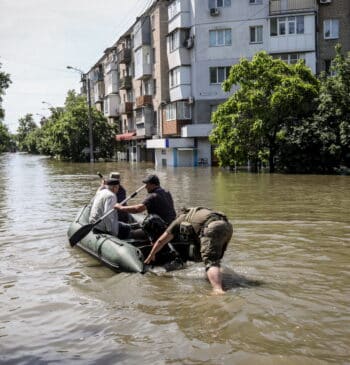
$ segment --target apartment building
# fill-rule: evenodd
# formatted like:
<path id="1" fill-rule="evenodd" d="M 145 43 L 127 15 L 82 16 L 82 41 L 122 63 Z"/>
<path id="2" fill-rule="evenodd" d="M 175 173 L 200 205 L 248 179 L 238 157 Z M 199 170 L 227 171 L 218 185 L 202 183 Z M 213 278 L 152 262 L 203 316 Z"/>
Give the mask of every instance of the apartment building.
<path id="1" fill-rule="evenodd" d="M 119 88 L 121 105 L 120 110 L 121 123 L 120 128 L 121 133 L 116 136 L 122 151 L 118 156 L 133 161 L 154 161 L 154 150 L 146 148 L 146 141 L 158 134 L 161 126 L 161 105 L 169 98 L 168 75 L 168 60 L 164 51 L 166 47 L 167 15 L 167 7 L 168 1 L 160 0 L 153 3 L 149 9 L 137 19 L 135 23 L 130 29 L 117 43 L 119 70 L 121 81 Z"/>
<path id="2" fill-rule="evenodd" d="M 211 116 L 219 104 L 226 100 L 229 94 L 222 91 L 221 84 L 225 80 L 232 65 L 238 63 L 241 57 L 250 58 L 257 52 L 263 50 L 290 63 L 296 62 L 301 57 L 311 69 L 316 73 L 316 31 L 315 27 L 317 4 L 315 0 L 172 0 L 168 7 L 168 22 L 167 49 L 169 65 L 169 77 L 170 99 L 163 108 L 165 111 L 163 125 L 162 138 L 147 141 L 147 147 L 155 149 L 155 164 L 165 166 L 196 166 L 202 164 L 215 165 L 215 158 L 208 137 L 212 128 Z"/>
<path id="3" fill-rule="evenodd" d="M 104 54 L 89 72 L 93 103 L 112 122 L 118 124 L 118 159 L 132 161 L 154 161 L 156 166 L 182 166 L 215 165 L 216 161 L 208 137 L 212 128 L 211 118 L 218 105 L 225 101 L 234 90 L 224 93 L 220 84 L 226 79 L 230 68 L 242 58 L 252 58 L 256 52 L 264 50 L 288 63 L 295 63 L 302 58 L 314 73 L 329 69 L 331 60 L 334 56 L 334 45 L 342 42 L 344 51 L 350 50 L 350 1 L 340 0 L 154 0 L 152 4 L 118 40 L 113 46 L 105 50 Z"/>
<path id="4" fill-rule="evenodd" d="M 350 51 L 350 0 L 319 0 L 318 19 L 318 53 L 317 72 L 325 71 L 328 73 L 330 69 L 331 62 L 335 55 L 335 45 L 339 42 L 342 46 L 342 50 L 344 54 Z"/>
<path id="5" fill-rule="evenodd" d="M 114 45 L 108 48 L 104 51 L 104 55 L 101 61 L 101 69 L 103 80 L 104 87 L 103 108 L 103 112 L 105 116 L 111 124 L 115 125 L 119 120 L 119 112 L 118 107 L 120 103 L 119 88 L 118 68 L 116 46 Z"/>
<path id="6" fill-rule="evenodd" d="M 88 73 L 88 78 L 90 81 L 90 93 L 91 103 L 95 106 L 97 110 L 103 112 L 104 103 L 105 87 L 103 73 L 104 75 L 103 69 L 103 65 L 102 61 L 105 56 L 102 56 L 91 68 Z"/>

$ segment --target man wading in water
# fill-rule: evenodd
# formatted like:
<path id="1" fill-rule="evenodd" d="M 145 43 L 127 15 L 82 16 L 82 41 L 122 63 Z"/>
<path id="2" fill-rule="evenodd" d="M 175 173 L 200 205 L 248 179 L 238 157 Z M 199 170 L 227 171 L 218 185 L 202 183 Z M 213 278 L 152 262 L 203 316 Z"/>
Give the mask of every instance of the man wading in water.
<path id="1" fill-rule="evenodd" d="M 203 207 L 187 208 L 174 220 L 154 244 L 148 257 L 146 258 L 145 263 L 148 264 L 155 260 L 155 255 L 168 243 L 173 239 L 182 236 L 186 236 L 191 240 L 195 241 L 200 249 L 202 259 L 206 269 L 206 274 L 216 294 L 220 294 L 224 293 L 222 282 L 222 276 L 220 266 L 220 262 L 222 258 L 233 233 L 233 227 L 224 214 Z"/>

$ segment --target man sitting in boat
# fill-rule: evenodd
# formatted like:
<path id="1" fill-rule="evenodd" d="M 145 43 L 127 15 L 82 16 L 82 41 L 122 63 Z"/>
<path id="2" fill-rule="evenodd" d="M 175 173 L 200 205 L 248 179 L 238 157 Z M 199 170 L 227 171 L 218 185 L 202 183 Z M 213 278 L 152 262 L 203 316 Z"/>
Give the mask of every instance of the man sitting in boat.
<path id="1" fill-rule="evenodd" d="M 159 216 L 167 225 L 175 219 L 176 215 L 174 206 L 173 199 L 170 192 L 163 189 L 160 185 L 159 179 L 157 175 L 150 175 L 142 181 L 146 185 L 146 189 L 149 194 L 143 202 L 139 204 L 127 206 L 121 206 L 120 204 L 116 204 L 115 207 L 118 211 L 132 213 L 139 213 L 143 212 L 147 210 L 147 214 L 155 214 Z"/>
<path id="2" fill-rule="evenodd" d="M 105 188 L 98 191 L 95 196 L 92 205 L 89 218 L 89 223 L 94 223 L 116 205 L 117 201 L 116 195 L 120 186 L 120 181 L 117 179 L 111 178 L 106 180 L 105 181 Z M 122 239 L 129 237 L 130 231 L 130 225 L 119 221 L 118 218 L 118 214 L 117 209 L 101 221 L 96 227 L 100 231 L 108 233 Z"/>
<path id="3" fill-rule="evenodd" d="M 125 200 L 126 198 L 126 190 L 122 185 L 120 182 L 118 191 L 116 194 L 117 199 L 117 203 L 119 203 Z M 127 212 L 123 212 L 122 211 L 118 212 L 118 218 L 120 222 L 123 222 L 128 223 L 129 221 L 129 216 Z M 109 178 L 112 178 L 117 179 L 120 181 L 121 181 L 121 177 L 119 172 L 112 172 L 109 174 Z M 127 205 L 127 203 L 122 204 L 125 205 Z"/>
<path id="4" fill-rule="evenodd" d="M 220 262 L 233 233 L 233 229 L 231 224 L 223 213 L 202 207 L 187 208 L 174 220 L 157 240 L 154 244 L 150 253 L 144 262 L 148 264 L 155 260 L 156 254 L 158 252 L 175 237 L 183 241 L 195 241 L 200 250 L 201 256 L 206 268 L 206 273 L 215 293 L 219 294 L 223 293 L 222 278 L 220 267 Z"/>

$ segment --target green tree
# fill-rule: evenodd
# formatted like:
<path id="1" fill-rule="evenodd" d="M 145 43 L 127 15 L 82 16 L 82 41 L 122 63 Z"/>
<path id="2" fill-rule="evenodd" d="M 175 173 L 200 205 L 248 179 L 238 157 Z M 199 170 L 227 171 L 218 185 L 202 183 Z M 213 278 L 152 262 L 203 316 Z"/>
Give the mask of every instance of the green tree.
<path id="1" fill-rule="evenodd" d="M 331 68 L 332 74 L 331 76 L 322 75 L 318 110 L 316 114 L 316 119 L 318 123 L 322 128 L 323 132 L 321 136 L 322 146 L 322 152 L 327 156 L 327 160 L 337 167 L 342 164 L 350 167 L 350 51 L 345 57 L 342 53 L 341 46 L 337 44 L 336 49 L 336 57 L 333 59 Z"/>
<path id="2" fill-rule="evenodd" d="M 17 137 L 18 147 L 20 151 L 31 153 L 38 153 L 37 142 L 35 135 L 37 134 L 38 127 L 34 121 L 32 114 L 27 114 L 18 120 Z"/>
<path id="3" fill-rule="evenodd" d="M 88 161 L 89 151 L 88 107 L 84 96 L 78 95 L 73 91 L 69 91 L 65 103 L 65 108 L 58 113 L 52 114 L 47 123 L 43 126 L 40 144 L 40 150 L 51 155 L 67 160 L 80 161 Z M 110 158 L 113 153 L 115 142 L 114 137 L 116 133 L 115 127 L 111 126 L 101 112 L 92 107 L 93 141 L 94 143 L 95 157 Z"/>
<path id="4" fill-rule="evenodd" d="M 3 120 L 4 116 L 4 110 L 2 107 L 2 103 L 3 99 L 2 97 L 5 93 L 5 91 L 9 86 L 11 82 L 10 77 L 10 75 L 2 71 L 1 72 L 1 68 L 2 64 L 0 63 L 0 121 Z"/>
<path id="5" fill-rule="evenodd" d="M 251 61 L 243 59 L 237 64 L 232 66 L 228 78 L 223 84 L 223 90 L 229 92 L 235 85 L 239 88 L 221 105 L 213 115 L 214 128 L 210 136 L 210 142 L 216 145 L 215 152 L 221 166 L 232 166 L 236 163 L 240 164 L 250 160 L 255 167 L 262 161 L 269 161 L 270 173 L 275 171 L 275 159 L 283 145 L 287 126 L 299 124 L 303 117 L 311 114 L 315 108 L 314 100 L 318 93 L 319 83 L 308 67 L 301 61 L 294 65 L 289 65 L 279 59 L 274 59 L 265 52 L 258 52 Z"/>
<path id="6" fill-rule="evenodd" d="M 11 82 L 10 77 L 10 75 L 2 71 L 1 70 L 1 62 L 0 64 L 0 153 L 7 151 L 9 151 L 11 144 L 11 137 L 7 127 L 2 123 L 2 121 L 4 117 L 4 110 L 2 107 L 2 103 L 3 99 L 2 97 L 5 93 L 5 91 L 9 86 Z"/>
<path id="7" fill-rule="evenodd" d="M 11 137 L 7 127 L 0 121 L 0 153 L 2 153 L 10 150 L 11 146 Z"/>
<path id="8" fill-rule="evenodd" d="M 336 56 L 332 63 L 331 75 L 322 74 L 320 78 L 320 89 L 319 96 L 317 100 L 318 105 L 317 109 L 312 117 L 305 118 L 301 124 L 289 127 L 286 135 L 284 147 L 280 152 L 279 157 L 279 163 L 289 172 L 324 173 L 332 173 L 342 165 L 350 166 L 350 53 L 346 57 L 342 55 L 339 44 L 336 48 Z"/>

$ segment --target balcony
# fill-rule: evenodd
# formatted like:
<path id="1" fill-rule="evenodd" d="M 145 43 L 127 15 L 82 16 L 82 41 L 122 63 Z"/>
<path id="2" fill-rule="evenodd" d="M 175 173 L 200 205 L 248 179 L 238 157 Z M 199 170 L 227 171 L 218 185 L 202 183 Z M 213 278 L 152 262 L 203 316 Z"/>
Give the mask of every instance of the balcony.
<path id="1" fill-rule="evenodd" d="M 152 106 L 152 95 L 143 95 L 138 97 L 137 96 L 135 106 L 136 108 L 140 108 L 146 106 Z"/>
<path id="2" fill-rule="evenodd" d="M 294 14 L 299 12 L 312 11 L 317 11 L 317 4 L 316 0 L 270 0 L 269 5 L 269 14 L 271 15 L 290 14 Z"/>
<path id="3" fill-rule="evenodd" d="M 138 49 L 138 50 L 134 52 L 135 70 L 135 76 L 134 74 L 135 79 L 142 79 L 149 78 L 152 74 L 151 52 L 151 50 L 150 46 L 143 46 Z"/>
<path id="4" fill-rule="evenodd" d="M 189 125 L 193 122 L 192 121 L 188 119 L 184 120 L 177 120 L 163 121 L 163 136 L 181 136 L 181 131 L 182 127 Z"/>
<path id="5" fill-rule="evenodd" d="M 139 20 L 134 26 L 133 30 L 134 42 L 134 50 L 142 46 L 149 45 L 151 44 L 151 32 L 150 17 L 148 16 L 144 16 L 139 19 Z"/>
<path id="6" fill-rule="evenodd" d="M 130 63 L 131 59 L 131 49 L 129 48 L 123 48 L 118 54 L 118 59 L 119 63 L 127 64 Z"/>
<path id="7" fill-rule="evenodd" d="M 136 135 L 140 137 L 141 136 L 151 136 L 153 131 L 152 129 L 154 120 L 153 108 L 144 108 L 136 110 L 135 118 L 136 128 Z"/>
<path id="8" fill-rule="evenodd" d="M 124 102 L 120 104 L 119 109 L 119 113 L 122 114 L 131 114 L 133 111 L 133 102 Z"/>
<path id="9" fill-rule="evenodd" d="M 132 85 L 132 77 L 130 76 L 126 76 L 122 78 L 121 77 L 119 84 L 119 89 L 124 89 L 126 90 L 131 89 Z"/>
<path id="10" fill-rule="evenodd" d="M 105 94 L 105 89 L 104 82 L 102 81 L 97 81 L 93 86 L 93 95 L 95 103 L 98 102 L 102 102 Z"/>

